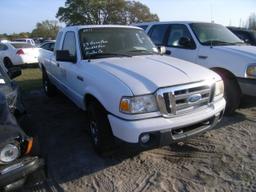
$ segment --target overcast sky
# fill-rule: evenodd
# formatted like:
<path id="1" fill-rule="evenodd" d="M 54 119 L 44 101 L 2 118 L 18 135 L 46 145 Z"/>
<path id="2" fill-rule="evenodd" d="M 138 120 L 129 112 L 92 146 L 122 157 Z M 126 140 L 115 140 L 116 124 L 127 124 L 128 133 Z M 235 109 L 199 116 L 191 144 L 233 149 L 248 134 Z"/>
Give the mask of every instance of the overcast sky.
<path id="1" fill-rule="evenodd" d="M 256 0 L 138 0 L 147 5 L 151 10 L 151 12 L 158 14 L 161 21 L 181 20 L 206 21 L 210 22 L 212 20 L 219 24 L 237 26 L 246 21 L 251 13 L 256 13 Z M 64 6 L 65 0 L 0 0 L 0 33 L 5 33 L 9 34 L 15 32 L 15 33 L 24 32 L 31 32 L 35 27 L 36 23 L 45 20 L 54 20 L 58 9 L 60 6 Z"/>

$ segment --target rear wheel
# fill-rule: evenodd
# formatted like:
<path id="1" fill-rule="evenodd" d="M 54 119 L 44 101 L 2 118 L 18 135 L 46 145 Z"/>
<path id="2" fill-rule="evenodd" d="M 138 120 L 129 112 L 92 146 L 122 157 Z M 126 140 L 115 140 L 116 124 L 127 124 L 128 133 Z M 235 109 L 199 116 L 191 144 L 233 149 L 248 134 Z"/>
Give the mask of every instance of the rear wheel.
<path id="1" fill-rule="evenodd" d="M 48 97 L 52 97 L 52 96 L 56 95 L 56 91 L 57 91 L 55 86 L 51 83 L 49 79 L 46 71 L 44 70 L 46 69 L 43 69 L 42 76 L 42 80 L 43 88 L 45 93 Z"/>
<path id="2" fill-rule="evenodd" d="M 3 62 L 4 62 L 4 66 L 8 69 L 12 67 L 13 67 L 13 63 L 12 62 L 9 58 L 5 58 Z"/>
<path id="3" fill-rule="evenodd" d="M 111 151 L 113 148 L 113 137 L 110 125 L 107 117 L 107 113 L 103 107 L 96 101 L 90 101 L 87 107 L 88 107 L 89 125 L 91 139 L 94 147 L 97 152 L 101 154 Z"/>

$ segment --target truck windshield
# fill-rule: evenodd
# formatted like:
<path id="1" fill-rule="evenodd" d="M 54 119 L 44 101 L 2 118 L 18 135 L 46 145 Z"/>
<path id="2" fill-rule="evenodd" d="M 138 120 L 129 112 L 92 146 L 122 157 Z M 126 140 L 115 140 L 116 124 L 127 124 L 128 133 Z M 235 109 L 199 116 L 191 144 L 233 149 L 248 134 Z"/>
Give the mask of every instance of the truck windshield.
<path id="1" fill-rule="evenodd" d="M 141 55 L 156 54 L 158 53 L 157 49 L 155 46 L 143 30 L 139 29 L 131 28 L 105 27 L 107 28 L 86 28 L 79 31 L 81 51 L 82 51 L 83 59 L 93 59 L 109 57 L 129 57 L 137 55 Z"/>
<path id="2" fill-rule="evenodd" d="M 197 38 L 202 45 L 210 45 L 214 46 L 223 45 L 230 45 L 243 44 L 243 41 L 242 41 L 235 35 L 225 27 L 221 25 L 217 24 L 209 23 L 194 23 L 190 24 L 190 26 L 192 29 Z"/>

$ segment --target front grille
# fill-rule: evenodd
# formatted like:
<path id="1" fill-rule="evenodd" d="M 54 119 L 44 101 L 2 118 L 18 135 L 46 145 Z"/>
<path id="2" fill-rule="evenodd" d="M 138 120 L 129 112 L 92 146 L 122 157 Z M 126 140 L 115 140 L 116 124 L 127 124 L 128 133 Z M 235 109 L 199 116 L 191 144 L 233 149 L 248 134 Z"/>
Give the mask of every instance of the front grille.
<path id="1" fill-rule="evenodd" d="M 164 115 L 162 116 L 170 117 L 176 115 L 184 114 L 189 112 L 195 109 L 206 106 L 211 102 L 213 97 L 214 83 L 209 81 L 200 81 L 202 82 L 197 82 L 195 83 L 177 86 L 164 88 L 158 90 L 156 95 L 158 104 L 160 109 L 160 112 Z"/>

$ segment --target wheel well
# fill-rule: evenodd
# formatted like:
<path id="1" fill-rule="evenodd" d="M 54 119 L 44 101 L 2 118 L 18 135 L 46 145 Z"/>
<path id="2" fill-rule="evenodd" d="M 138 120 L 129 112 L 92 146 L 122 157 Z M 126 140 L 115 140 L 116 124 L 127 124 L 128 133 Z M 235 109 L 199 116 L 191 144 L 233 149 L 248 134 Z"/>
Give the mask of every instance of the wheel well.
<path id="1" fill-rule="evenodd" d="M 241 89 L 236 77 L 233 73 L 226 69 L 222 68 L 217 68 L 217 67 L 215 68 L 211 68 L 211 70 L 212 70 L 218 74 L 222 77 L 223 77 L 223 76 L 228 78 L 231 79 L 235 80 L 235 81 L 237 85 L 241 92 Z"/>
<path id="2" fill-rule="evenodd" d="M 230 71 L 223 68 L 212 68 L 210 69 L 217 73 L 222 77 L 223 76 L 228 77 L 226 78 L 236 79 L 236 76 L 231 72 Z"/>
<path id="3" fill-rule="evenodd" d="M 86 94 L 84 98 L 85 109 L 86 107 L 87 109 L 88 104 L 93 101 L 98 103 L 99 104 L 105 109 L 103 105 L 101 104 L 97 98 L 90 94 Z"/>
<path id="4" fill-rule="evenodd" d="M 4 57 L 3 60 L 3 61 L 5 65 L 5 61 L 9 60 L 10 61 L 12 60 L 8 57 Z"/>

